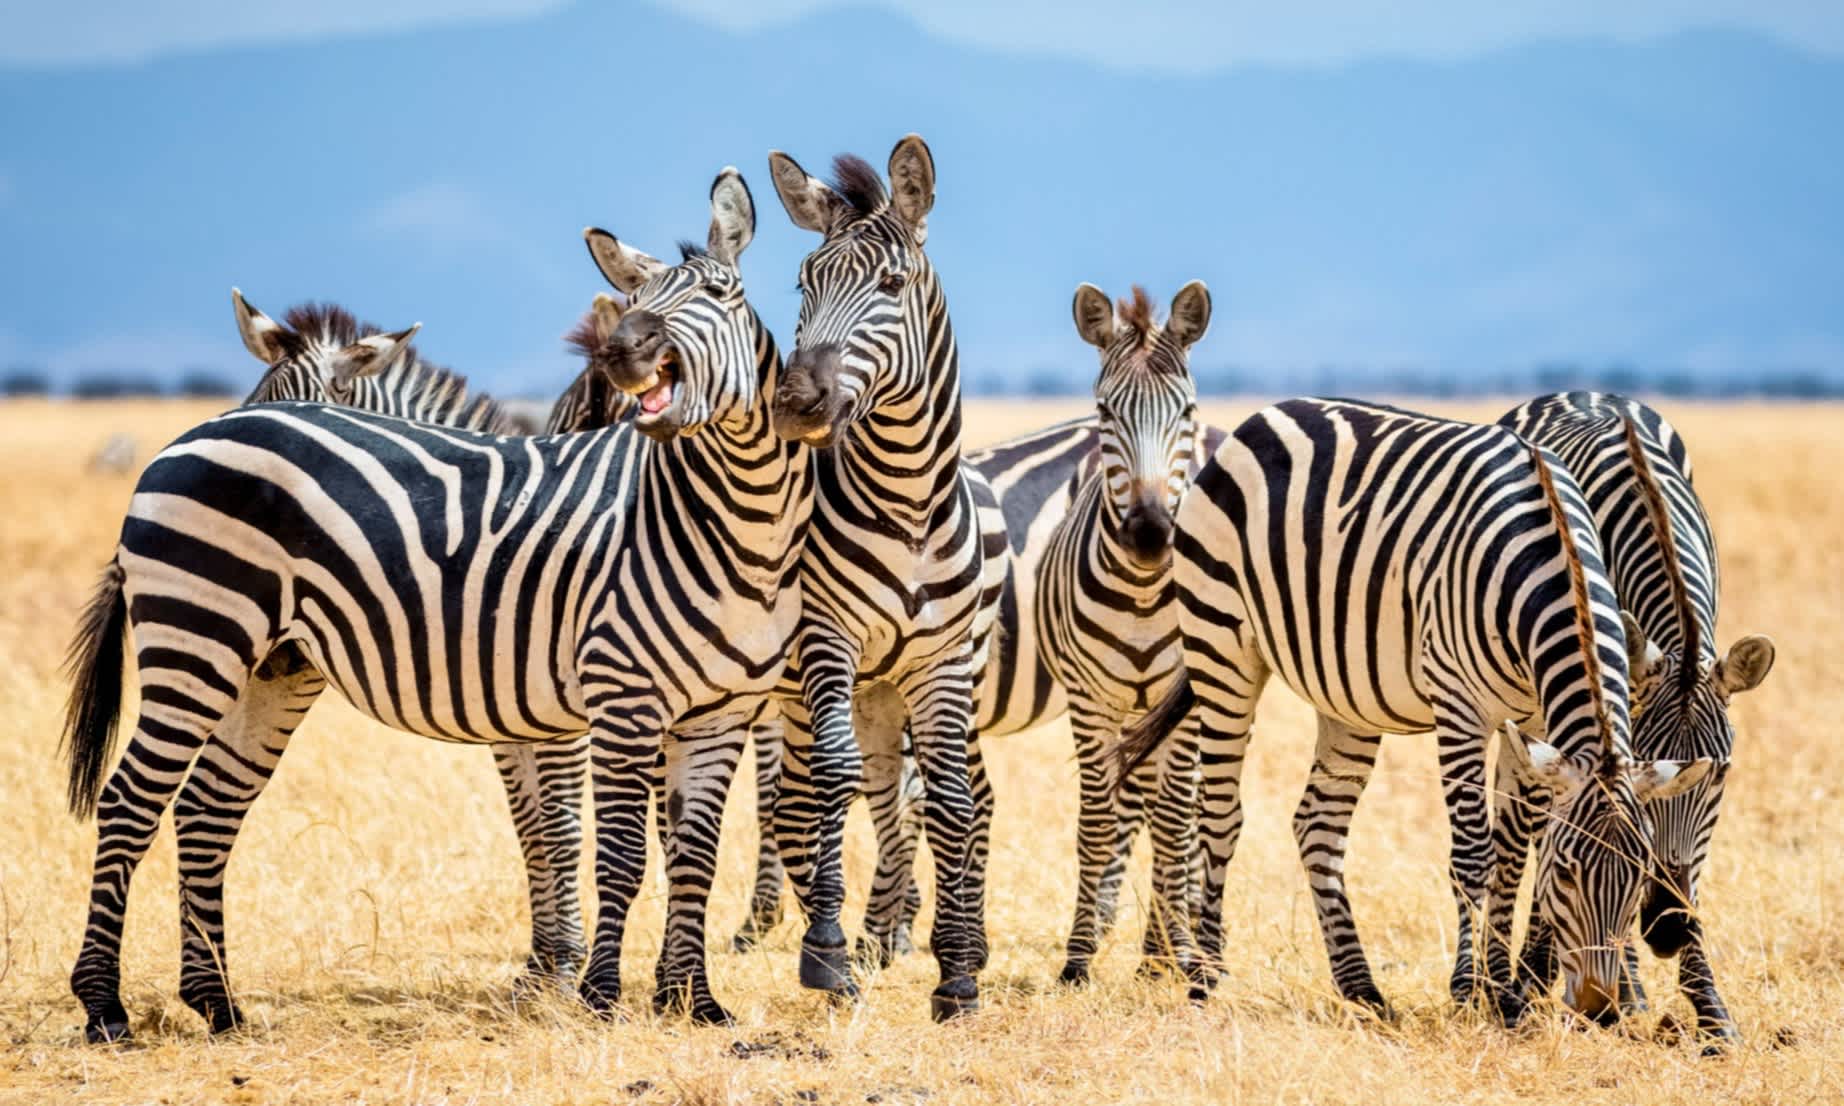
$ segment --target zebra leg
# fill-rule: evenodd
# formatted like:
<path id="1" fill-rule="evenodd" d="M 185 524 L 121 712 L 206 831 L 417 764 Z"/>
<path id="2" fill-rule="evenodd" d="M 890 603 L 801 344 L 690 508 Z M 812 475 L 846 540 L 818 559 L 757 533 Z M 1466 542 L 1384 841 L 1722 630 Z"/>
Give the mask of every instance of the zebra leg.
<path id="1" fill-rule="evenodd" d="M 860 690 L 854 700 L 854 727 L 863 756 L 865 797 L 870 810 L 877 843 L 877 862 L 865 916 L 865 934 L 856 951 L 860 962 L 879 969 L 887 966 L 909 941 L 904 912 L 907 894 L 914 884 L 913 871 L 917 842 L 906 823 L 914 824 L 915 818 L 906 818 L 906 789 L 917 781 L 906 764 L 904 732 L 908 710 L 896 688 L 886 683 L 877 683 Z"/>
<path id="2" fill-rule="evenodd" d="M 977 815 L 969 772 L 967 752 L 971 734 L 974 684 L 969 657 L 965 651 L 907 679 L 901 688 L 909 707 L 916 758 L 926 786 L 925 819 L 930 848 L 936 863 L 936 913 L 930 945 L 938 963 L 940 981 L 931 996 L 931 1015 L 941 1022 L 979 1009 L 975 960 L 985 937 L 973 931 L 984 923 L 975 906 L 976 889 L 970 869 Z"/>
<path id="3" fill-rule="evenodd" d="M 1699 1034 L 1715 1040 L 1705 1048 L 1706 1053 L 1718 1050 L 1725 1044 L 1739 1040 L 1739 1033 L 1720 996 L 1704 949 L 1700 921 L 1693 917 L 1690 921 L 1691 937 L 1679 955 L 1679 986 L 1696 1013 Z"/>
<path id="4" fill-rule="evenodd" d="M 276 770 L 291 735 L 326 684 L 296 647 L 285 644 L 270 655 L 201 751 L 174 803 L 174 820 L 178 847 L 181 938 L 180 997 L 218 1034 L 238 1028 L 244 1019 L 230 991 L 225 947 L 223 884 L 226 867 L 244 818 Z"/>
<path id="5" fill-rule="evenodd" d="M 775 833 L 775 814 L 782 760 L 781 726 L 772 716 L 751 726 L 751 740 L 754 746 L 756 776 L 758 844 L 754 884 L 748 916 L 731 940 L 732 951 L 745 952 L 754 948 L 782 919 L 782 891 L 785 875 Z"/>
<path id="6" fill-rule="evenodd" d="M 1227 867 L 1235 852 L 1243 822 L 1240 784 L 1255 708 L 1269 673 L 1244 625 L 1208 628 L 1209 640 L 1186 635 L 1186 661 L 1198 705 L 1200 783 L 1199 832 L 1207 852 L 1201 908 L 1197 916 L 1196 933 L 1199 949 L 1190 972 L 1192 1001 L 1204 1001 L 1219 977 L 1224 944 L 1222 906 Z M 1216 638 L 1222 629 L 1230 629 L 1235 636 L 1227 643 Z"/>
<path id="7" fill-rule="evenodd" d="M 1438 700 L 1433 704 L 1438 757 L 1451 829 L 1450 876 L 1457 914 L 1455 966 L 1450 978 L 1450 992 L 1456 1004 L 1470 1005 L 1480 981 L 1475 945 L 1475 922 L 1483 909 L 1493 861 L 1485 767 L 1486 730 L 1471 707 Z"/>
<path id="8" fill-rule="evenodd" d="M 969 964 L 974 974 L 983 971 L 990 961 L 990 946 L 986 923 L 987 875 L 991 849 L 991 827 L 995 806 L 995 799 L 982 754 L 978 731 L 970 717 L 966 742 L 968 774 L 973 806 L 973 824 L 969 840 L 968 872 L 969 934 Z M 919 891 L 912 879 L 910 889 L 915 905 L 910 906 L 908 914 L 912 920 L 919 902 Z"/>
<path id="9" fill-rule="evenodd" d="M 1164 975 L 1170 969 L 1186 970 L 1196 955 L 1191 908 L 1193 858 L 1196 851 L 1197 767 L 1197 729 L 1194 711 L 1166 744 L 1156 769 L 1156 790 L 1150 822 L 1153 851 L 1153 903 L 1142 945 L 1141 976 Z"/>
<path id="10" fill-rule="evenodd" d="M 1151 758 L 1125 779 L 1120 781 L 1112 796 L 1114 815 L 1113 842 L 1095 894 L 1098 929 L 1097 939 L 1111 931 L 1117 919 L 1120 893 L 1134 842 L 1146 818 L 1148 798 L 1157 790 L 1157 760 Z M 1118 735 L 1106 742 L 1109 748 Z M 1111 753 L 1105 748 L 1103 753 L 1112 759 Z"/>
<path id="11" fill-rule="evenodd" d="M 1488 887 L 1486 914 L 1486 963 L 1500 1020 L 1509 1027 L 1521 1021 L 1528 999 L 1522 992 L 1513 971 L 1511 949 L 1518 891 L 1529 857 L 1531 843 L 1541 834 L 1553 796 L 1519 778 L 1512 757 L 1500 751 L 1497 782 L 1493 795 L 1492 872 Z"/>
<path id="12" fill-rule="evenodd" d="M 1623 1017 L 1649 1010 L 1649 999 L 1640 976 L 1640 964 L 1637 945 L 1628 945 L 1625 950 L 1622 975 L 1619 984 L 1619 1007 Z"/>
<path id="13" fill-rule="evenodd" d="M 1375 983 L 1361 943 L 1345 887 L 1344 868 L 1351 819 L 1375 765 L 1381 741 L 1380 735 L 1356 733 L 1342 723 L 1320 714 L 1315 757 L 1304 792 L 1293 819 L 1294 835 L 1313 893 L 1314 903 L 1336 986 L 1345 1000 L 1364 1005 L 1383 1015 L 1388 1007 Z"/>
<path id="14" fill-rule="evenodd" d="M 655 1010 L 683 1010 L 694 1023 L 707 1025 L 732 1024 L 732 1016 L 716 1001 L 710 990 L 705 933 L 709 896 L 715 878 L 724 804 L 743 749 L 748 718 L 733 718 L 706 737 L 679 736 L 669 740 L 666 748 L 665 801 L 659 816 L 672 825 L 664 862 L 670 887 L 665 935 L 656 973 Z"/>
<path id="15" fill-rule="evenodd" d="M 842 859 L 845 813 L 862 786 L 863 760 L 852 727 L 851 703 L 857 659 L 837 651 L 804 651 L 801 674 L 803 695 L 782 703 L 784 749 L 780 791 L 775 808 L 776 835 L 786 870 L 808 921 L 801 948 L 799 973 L 802 986 L 840 996 L 856 996 L 841 918 L 844 896 Z"/>
<path id="16" fill-rule="evenodd" d="M 532 948 L 514 988 L 550 983 L 561 986 L 573 984 L 585 953 L 578 883 L 578 864 L 582 850 L 581 801 L 589 754 L 587 737 L 540 744 L 497 743 L 492 748 L 526 865 L 532 924 Z"/>
<path id="17" fill-rule="evenodd" d="M 601 697 L 585 686 L 591 709 L 590 752 L 591 780 L 596 822 L 596 880 L 598 907 L 595 934 L 579 989 L 585 1003 L 600 1014 L 611 1011 L 621 995 L 620 960 L 627 914 L 643 883 L 647 857 L 647 816 L 666 726 L 658 704 L 648 699 Z"/>
<path id="18" fill-rule="evenodd" d="M 194 757 L 220 722 L 235 708 L 255 663 L 226 643 L 206 642 L 170 627 L 136 625 L 143 698 L 134 735 L 101 792 L 97 809 L 99 828 L 84 939 L 70 978 L 71 990 L 85 1008 L 85 1034 L 91 1044 L 127 1040 L 132 1034 L 119 992 L 121 943 L 130 883 Z"/>
<path id="19" fill-rule="evenodd" d="M 1105 871 L 1120 852 L 1117 828 L 1117 765 L 1112 748 L 1122 723 L 1118 713 L 1073 687 L 1068 692 L 1070 722 L 1075 741 L 1079 775 L 1079 803 L 1077 848 L 1078 870 L 1077 899 L 1059 983 L 1086 984 L 1091 979 L 1091 960 L 1097 949 L 1101 931 L 1098 901 Z"/>

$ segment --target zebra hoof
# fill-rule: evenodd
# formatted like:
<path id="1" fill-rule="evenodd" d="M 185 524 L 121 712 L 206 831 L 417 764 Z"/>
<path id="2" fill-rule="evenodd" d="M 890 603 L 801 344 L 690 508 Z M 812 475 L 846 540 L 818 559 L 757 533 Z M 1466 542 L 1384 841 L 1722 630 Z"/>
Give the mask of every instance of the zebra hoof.
<path id="1" fill-rule="evenodd" d="M 1085 960 L 1071 960 L 1066 961 L 1059 974 L 1058 983 L 1069 986 L 1087 986 L 1091 981 L 1091 971 L 1089 963 Z"/>
<path id="2" fill-rule="evenodd" d="M 735 1024 L 735 1018 L 707 992 L 694 994 L 686 986 L 672 985 L 656 990 L 652 1000 L 656 1014 L 665 1015 L 681 1013 L 694 1025 L 705 1026 L 730 1026 Z"/>
<path id="3" fill-rule="evenodd" d="M 1145 981 L 1157 981 L 1188 974 L 1184 965 L 1168 957 L 1161 955 L 1143 956 L 1136 968 L 1135 974 L 1138 979 Z"/>
<path id="4" fill-rule="evenodd" d="M 850 957 L 846 946 L 841 939 L 837 945 L 819 945 L 803 942 L 799 962 L 799 979 L 802 987 L 842 997 L 856 997 L 858 989 L 851 972 Z"/>
<path id="5" fill-rule="evenodd" d="M 579 987 L 579 995 L 582 1002 L 590 1011 L 604 1018 L 614 1018 L 620 996 L 620 983 L 618 977 L 598 979 L 591 976 L 584 978 Z"/>
<path id="6" fill-rule="evenodd" d="M 888 968 L 894 961 L 897 955 L 896 943 L 894 935 L 868 936 L 859 939 L 855 946 L 854 955 L 857 964 L 870 971 L 877 972 Z"/>
<path id="7" fill-rule="evenodd" d="M 116 1044 L 127 1044 L 133 1042 L 133 1034 L 126 1020 L 113 1021 L 91 1020 L 85 1026 L 86 1041 L 93 1045 Z"/>
<path id="8" fill-rule="evenodd" d="M 977 984 L 971 976 L 964 976 L 942 983 L 930 996 L 931 1016 L 936 1023 L 943 1023 L 976 1013 L 980 1007 Z"/>
<path id="9" fill-rule="evenodd" d="M 1498 1020 L 1504 1028 L 1515 1029 L 1521 1024 L 1528 1010 L 1528 1004 L 1520 997 L 1506 992 L 1498 996 L 1495 1006 Z"/>

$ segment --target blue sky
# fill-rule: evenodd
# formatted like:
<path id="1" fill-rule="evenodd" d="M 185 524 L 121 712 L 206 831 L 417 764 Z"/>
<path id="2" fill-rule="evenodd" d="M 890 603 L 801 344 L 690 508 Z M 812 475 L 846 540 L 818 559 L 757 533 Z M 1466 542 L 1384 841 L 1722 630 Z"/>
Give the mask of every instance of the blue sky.
<path id="1" fill-rule="evenodd" d="M 542 0 L 466 0 L 462 3 L 10 5 L 0 46 L 0 302 L 0 363 L 44 366 L 62 379 L 113 368 L 252 370 L 231 326 L 230 285 L 274 314 L 300 298 L 332 298 L 391 327 L 422 320 L 424 351 L 498 390 L 545 392 L 571 373 L 557 338 L 598 287 L 576 232 L 594 222 L 657 254 L 679 237 L 701 237 L 709 177 L 734 162 L 754 184 L 763 227 L 743 266 L 751 294 L 783 337 L 791 337 L 793 264 L 811 241 L 785 222 L 766 180 L 762 156 L 779 146 L 817 172 L 842 148 L 880 160 L 901 133 L 920 130 L 935 147 L 942 181 L 931 241 L 975 383 L 1050 378 L 1086 388 L 1094 363 L 1068 324 L 1068 296 L 1079 279 L 1121 292 L 1136 279 L 1163 297 L 1193 276 L 1210 281 L 1219 311 L 1198 363 L 1280 374 L 1320 365 L 1420 369 L 1437 378 L 1554 359 L 1728 375 L 1789 368 L 1844 374 L 1844 171 L 1834 131 L 1844 91 L 1844 4 L 1807 2 L 1443 3 L 1299 5 L 946 0 L 847 7 L 811 0 L 579 5 Z"/>

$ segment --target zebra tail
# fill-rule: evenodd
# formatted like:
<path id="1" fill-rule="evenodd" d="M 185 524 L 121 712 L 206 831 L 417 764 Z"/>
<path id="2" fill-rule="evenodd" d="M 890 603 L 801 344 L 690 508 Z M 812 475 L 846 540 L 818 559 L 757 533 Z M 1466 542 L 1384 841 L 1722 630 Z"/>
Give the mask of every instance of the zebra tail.
<path id="1" fill-rule="evenodd" d="M 1165 697 L 1137 721 L 1123 728 L 1121 737 L 1115 748 L 1118 765 L 1116 784 L 1117 789 L 1179 725 L 1195 704 L 1196 698 L 1186 670 L 1181 668 Z"/>
<path id="2" fill-rule="evenodd" d="M 121 707 L 127 613 L 123 590 L 124 572 L 112 559 L 81 617 L 78 629 L 67 656 L 66 669 L 72 681 L 60 751 L 69 764 L 68 803 L 71 813 L 81 820 L 94 816 L 105 767 L 115 744 Z"/>

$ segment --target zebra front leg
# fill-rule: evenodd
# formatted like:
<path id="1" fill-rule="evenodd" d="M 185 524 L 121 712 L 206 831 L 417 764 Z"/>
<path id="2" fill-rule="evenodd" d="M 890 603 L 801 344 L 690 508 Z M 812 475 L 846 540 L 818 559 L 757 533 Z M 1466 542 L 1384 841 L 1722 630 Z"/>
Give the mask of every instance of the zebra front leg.
<path id="1" fill-rule="evenodd" d="M 752 950 L 783 919 L 782 893 L 785 874 L 775 832 L 775 814 L 782 760 L 782 740 L 780 723 L 771 710 L 768 717 L 752 726 L 750 731 L 754 752 L 758 843 L 754 882 L 748 916 L 731 939 L 731 950 L 738 953 Z"/>
<path id="2" fill-rule="evenodd" d="M 515 990 L 537 985 L 573 986 L 586 951 L 578 884 L 578 865 L 582 850 L 581 802 L 589 757 L 587 736 L 543 744 L 498 743 L 492 747 L 526 865 L 532 929 L 531 951 L 515 983 Z"/>
<path id="3" fill-rule="evenodd" d="M 1351 819 L 1374 768 L 1380 746 L 1380 735 L 1355 733 L 1344 724 L 1321 714 L 1318 719 L 1315 759 L 1293 821 L 1296 844 L 1313 893 L 1314 903 L 1336 986 L 1344 998 L 1387 1016 L 1388 1006 L 1376 986 L 1361 943 L 1345 887 L 1344 866 Z"/>
<path id="4" fill-rule="evenodd" d="M 594 940 L 579 989 L 585 1004 L 599 1013 L 610 1013 L 621 996 L 620 961 L 627 914 L 644 881 L 647 856 L 647 815 L 666 726 L 657 703 L 648 700 L 601 698 L 585 687 L 591 708 L 590 753 L 591 777 L 596 824 L 596 881 L 598 907 Z"/>
<path id="5" fill-rule="evenodd" d="M 1077 899 L 1059 983 L 1082 985 L 1091 981 L 1091 961 L 1101 937 L 1099 900 L 1105 873 L 1120 852 L 1117 828 L 1117 766 L 1113 748 L 1122 723 L 1119 712 L 1072 687 L 1068 694 L 1070 724 L 1075 741 L 1079 776 L 1079 801 L 1077 851 L 1078 869 Z"/>
<path id="6" fill-rule="evenodd" d="M 194 636 L 136 628 L 140 641 L 141 709 L 133 738 L 100 793 L 96 807 L 99 826 L 85 934 L 70 979 L 71 990 L 85 1008 L 85 1034 L 91 1044 L 130 1039 L 128 1016 L 120 998 L 120 952 L 129 889 L 134 873 L 195 756 L 222 719 L 230 713 L 249 678 L 253 663 L 226 646 L 202 645 Z"/>
<path id="7" fill-rule="evenodd" d="M 1692 931 L 1690 941 L 1679 954 L 1679 987 L 1696 1012 L 1698 1033 L 1713 1040 L 1705 1048 L 1705 1053 L 1712 1053 L 1739 1039 L 1739 1032 L 1719 993 L 1704 949 L 1700 921 L 1694 918 L 1689 923 Z"/>
<path id="8" fill-rule="evenodd" d="M 226 955 L 223 887 L 224 873 L 243 821 L 273 775 L 294 731 L 326 683 L 293 645 L 285 645 L 273 652 L 200 752 L 173 807 L 178 850 L 181 939 L 180 996 L 218 1034 L 239 1028 L 245 1020 L 230 990 Z"/>
<path id="9" fill-rule="evenodd" d="M 1158 757 L 1153 757 L 1138 767 L 1136 771 L 1118 783 L 1113 794 L 1114 820 L 1113 842 L 1096 891 L 1097 939 L 1109 933 L 1117 921 L 1121 890 L 1135 839 L 1145 822 L 1149 798 L 1157 791 Z"/>
<path id="10" fill-rule="evenodd" d="M 985 970 L 990 960 L 990 946 L 986 920 L 988 867 L 990 861 L 992 820 L 995 808 L 995 797 L 985 765 L 977 728 L 970 715 L 966 745 L 969 783 L 973 805 L 973 823 L 969 846 L 969 963 L 974 974 Z M 919 891 L 911 879 L 908 916 L 912 920 L 919 902 Z"/>
<path id="11" fill-rule="evenodd" d="M 930 946 L 938 964 L 940 982 L 931 995 L 931 1014 L 937 1022 L 975 1012 L 979 1007 L 976 958 L 984 937 L 974 930 L 983 923 L 974 903 L 976 888 L 971 870 L 977 812 L 968 768 L 967 751 L 972 724 L 973 678 L 966 652 L 906 678 L 901 689 L 909 707 L 916 760 L 926 788 L 925 817 L 929 844 L 936 863 L 936 911 Z"/>
<path id="12" fill-rule="evenodd" d="M 1153 857 L 1153 902 L 1142 944 L 1142 961 L 1138 972 L 1143 976 L 1165 975 L 1172 967 L 1185 972 L 1196 955 L 1192 912 L 1194 855 L 1196 851 L 1197 775 L 1197 725 L 1194 711 L 1166 744 L 1155 766 L 1155 791 L 1150 821 Z"/>
<path id="13" fill-rule="evenodd" d="M 1491 833 L 1493 861 L 1486 902 L 1486 963 L 1499 1018 L 1507 1027 L 1520 1023 L 1530 996 L 1524 993 L 1512 965 L 1511 946 L 1518 892 L 1528 860 L 1531 844 L 1541 834 L 1553 796 L 1520 777 L 1513 757 L 1500 750 L 1493 802 L 1494 812 Z"/>
<path id="14" fill-rule="evenodd" d="M 710 989 L 705 932 L 709 897 L 717 868 L 723 807 L 742 752 L 748 719 L 743 717 L 712 725 L 709 736 L 677 735 L 666 746 L 665 801 L 659 816 L 673 824 L 664 861 L 669 885 L 668 913 L 654 996 L 655 1011 L 682 1010 L 697 1025 L 732 1024 L 732 1016 L 714 997 Z"/>
<path id="15" fill-rule="evenodd" d="M 1457 916 L 1455 964 L 1450 980 L 1450 992 L 1457 1005 L 1469 1006 L 1476 994 L 1480 980 L 1475 945 L 1475 925 L 1482 912 L 1494 859 L 1489 820 L 1488 791 L 1486 786 L 1484 725 L 1469 706 L 1438 700 L 1433 704 L 1438 757 L 1452 840 L 1449 869 Z"/>
<path id="16" fill-rule="evenodd" d="M 1191 1000 L 1202 1002 L 1220 977 L 1224 944 L 1222 910 L 1227 868 L 1235 853 L 1243 823 L 1240 784 L 1256 706 L 1269 673 L 1243 626 L 1236 626 L 1230 648 L 1222 649 L 1216 641 L 1196 641 L 1187 633 L 1186 654 L 1189 676 L 1197 698 L 1198 754 L 1200 773 L 1199 834 L 1206 854 L 1201 907 L 1196 919 L 1198 954 L 1191 965 Z"/>
<path id="17" fill-rule="evenodd" d="M 906 910 L 908 892 L 914 887 L 913 867 L 918 843 L 911 788 L 920 791 L 920 785 L 905 756 L 907 707 L 896 688 L 884 682 L 863 687 L 854 698 L 854 727 L 863 756 L 864 776 L 863 792 L 869 808 L 877 842 L 877 861 L 865 916 L 865 937 L 858 946 L 858 962 L 882 970 L 909 945 Z"/>
<path id="18" fill-rule="evenodd" d="M 851 701 L 857 664 L 854 657 L 812 649 L 803 659 L 801 698 L 782 702 L 784 748 L 780 792 L 776 804 L 776 835 L 785 867 L 807 920 L 799 961 L 799 979 L 804 987 L 843 997 L 858 994 L 841 920 L 844 896 L 842 861 L 844 815 L 863 784 L 863 760 L 852 728 Z"/>

